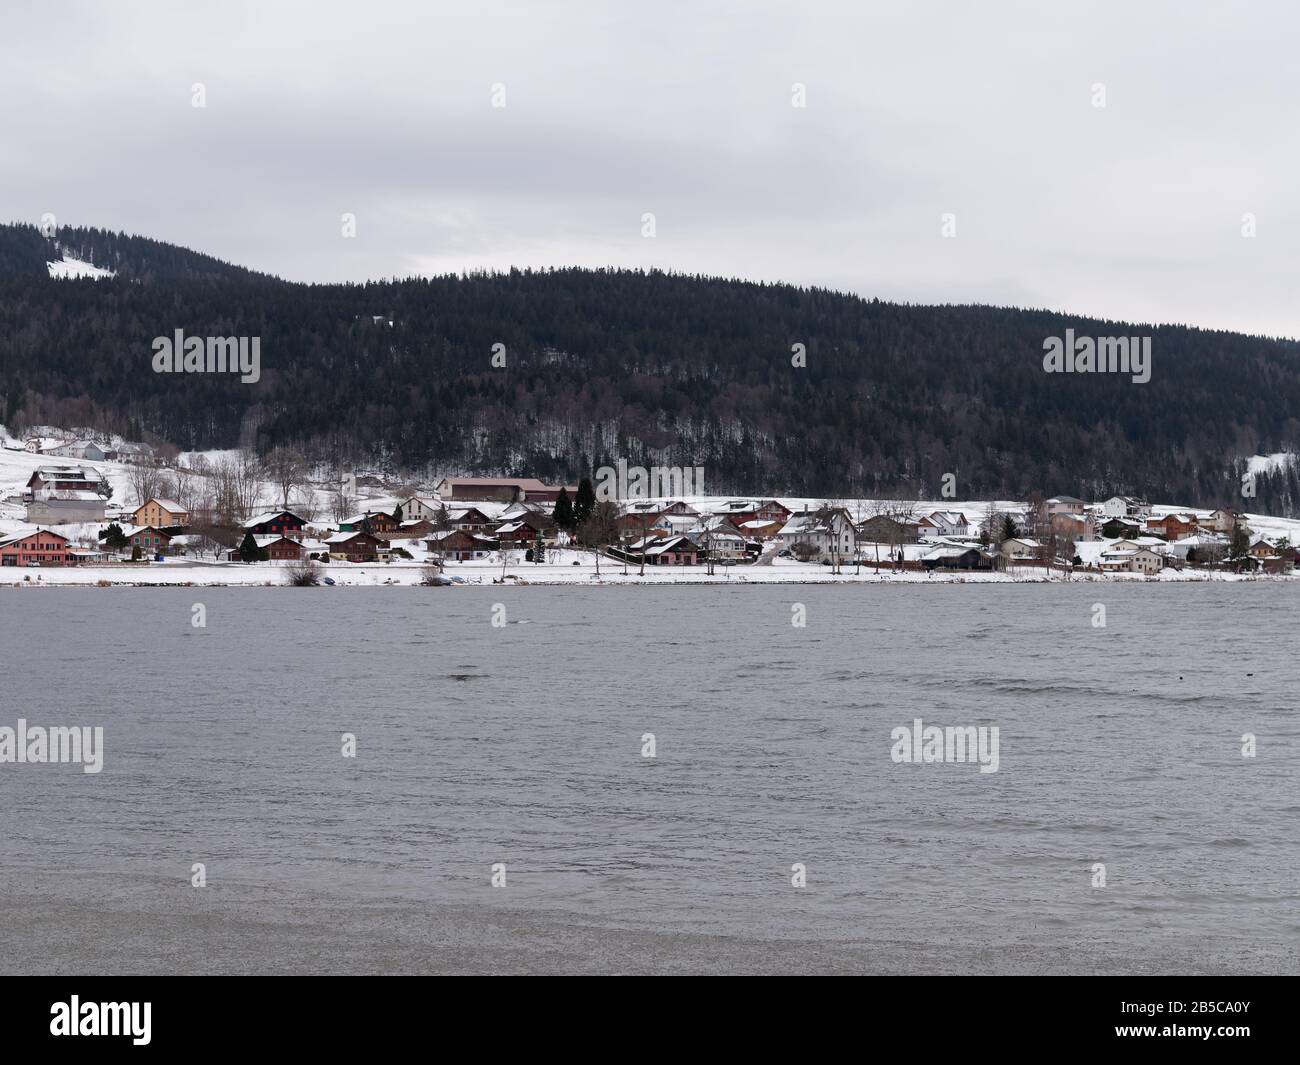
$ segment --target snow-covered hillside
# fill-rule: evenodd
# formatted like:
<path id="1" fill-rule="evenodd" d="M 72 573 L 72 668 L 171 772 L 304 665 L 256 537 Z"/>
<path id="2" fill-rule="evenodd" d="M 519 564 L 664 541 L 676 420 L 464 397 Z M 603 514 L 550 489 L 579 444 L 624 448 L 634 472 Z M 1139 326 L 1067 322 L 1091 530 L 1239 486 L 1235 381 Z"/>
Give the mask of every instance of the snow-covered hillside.
<path id="1" fill-rule="evenodd" d="M 62 279 L 87 278 L 99 279 L 116 276 L 115 271 L 105 269 L 72 257 L 65 253 L 60 261 L 46 261 L 50 277 Z"/>

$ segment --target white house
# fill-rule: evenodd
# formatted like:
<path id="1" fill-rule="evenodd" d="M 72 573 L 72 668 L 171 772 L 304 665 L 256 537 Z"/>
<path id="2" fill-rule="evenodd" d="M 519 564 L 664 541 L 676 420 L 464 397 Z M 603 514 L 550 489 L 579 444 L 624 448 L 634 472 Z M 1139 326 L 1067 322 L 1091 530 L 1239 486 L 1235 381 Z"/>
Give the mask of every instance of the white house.
<path id="1" fill-rule="evenodd" d="M 1151 515 L 1151 505 L 1144 500 L 1126 496 L 1113 496 L 1105 501 L 1101 506 L 1101 512 L 1106 517 L 1145 519 Z"/>
<path id="2" fill-rule="evenodd" d="M 430 520 L 435 517 L 442 505 L 442 501 L 436 498 L 414 496 L 400 502 L 404 520 L 411 521 Z"/>
<path id="3" fill-rule="evenodd" d="M 836 509 L 823 521 L 815 514 L 806 512 L 792 516 L 778 535 L 783 549 L 793 550 L 800 545 L 807 545 L 813 557 L 819 559 L 837 557 L 841 559 L 851 559 L 854 553 L 855 541 L 855 529 L 849 516 L 843 509 Z"/>
<path id="4" fill-rule="evenodd" d="M 1164 564 L 1164 557 L 1149 547 L 1117 544 L 1112 549 L 1102 552 L 1100 560 L 1100 568 L 1105 572 L 1129 572 L 1147 575 L 1158 574 Z"/>
<path id="5" fill-rule="evenodd" d="M 955 536 L 967 536 L 969 532 L 970 521 L 962 512 L 935 511 L 921 521 L 922 535 Z"/>

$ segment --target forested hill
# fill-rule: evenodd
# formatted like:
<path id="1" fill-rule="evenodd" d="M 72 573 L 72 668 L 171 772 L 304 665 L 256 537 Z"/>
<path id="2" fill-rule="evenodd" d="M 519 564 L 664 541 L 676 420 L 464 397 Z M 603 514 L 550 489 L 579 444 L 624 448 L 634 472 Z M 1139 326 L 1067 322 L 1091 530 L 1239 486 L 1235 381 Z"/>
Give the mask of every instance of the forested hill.
<path id="1" fill-rule="evenodd" d="M 48 276 L 47 262 L 58 262 L 65 256 L 111 271 L 126 279 L 147 282 L 158 280 L 232 280 L 237 279 L 274 281 L 271 277 L 191 250 L 142 237 L 92 228 L 63 226 L 47 235 L 31 224 L 0 225 L 0 273 Z"/>
<path id="2" fill-rule="evenodd" d="M 489 472 L 569 479 L 621 457 L 633 464 L 703 466 L 710 491 L 823 495 L 862 493 L 937 498 L 943 474 L 955 473 L 959 497 L 1020 498 L 1036 490 L 1095 498 L 1126 492 L 1164 501 L 1294 514 L 1300 499 L 1295 469 L 1258 481 L 1256 500 L 1242 504 L 1237 458 L 1296 449 L 1300 439 L 1300 351 L 1295 343 L 1175 327 L 1150 328 L 1032 311 L 971 306 L 904 306 L 825 291 L 669 274 L 571 269 L 340 285 L 297 285 L 255 275 L 173 246 L 81 229 L 93 262 L 119 271 L 108 280 L 52 280 L 34 267 L 31 227 L 2 227 L 0 242 L 0 424 L 89 426 L 163 438 L 187 449 L 288 444 L 324 461 L 434 474 Z M 1069 327 L 1084 335 L 1153 335 L 1152 380 L 1135 385 L 1126 374 L 1045 374 L 1042 341 Z M 188 335 L 261 337 L 261 379 L 254 385 L 211 374 L 155 374 L 151 341 L 179 329 Z M 790 365 L 795 344 L 806 345 L 806 367 Z M 505 368 L 491 365 L 496 344 L 505 345 Z"/>

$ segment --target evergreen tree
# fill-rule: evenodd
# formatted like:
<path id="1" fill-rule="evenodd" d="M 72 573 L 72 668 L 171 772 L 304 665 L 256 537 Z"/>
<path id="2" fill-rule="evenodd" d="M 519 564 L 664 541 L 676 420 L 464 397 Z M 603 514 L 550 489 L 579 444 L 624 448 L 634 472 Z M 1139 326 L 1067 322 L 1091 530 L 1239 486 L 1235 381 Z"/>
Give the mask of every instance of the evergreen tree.
<path id="1" fill-rule="evenodd" d="M 1230 547 L 1230 557 L 1234 560 L 1239 560 L 1249 554 L 1250 542 L 1244 523 L 1238 522 L 1234 527 L 1231 538 Z"/>
<path id="2" fill-rule="evenodd" d="M 403 510 L 400 504 L 393 511 L 393 519 L 400 524 L 404 519 Z"/>
<path id="3" fill-rule="evenodd" d="M 1003 527 L 1003 540 L 1017 538 L 1019 535 L 1019 530 L 1013 517 L 1009 514 L 1004 516 Z"/>
<path id="4" fill-rule="evenodd" d="M 536 534 L 532 554 L 534 563 L 540 563 L 545 561 L 545 549 L 540 529 Z"/>
<path id="5" fill-rule="evenodd" d="M 114 522 L 110 524 L 101 536 L 107 549 L 117 551 L 124 549 L 129 544 L 119 523 Z"/>
<path id="6" fill-rule="evenodd" d="M 241 561 L 245 563 L 249 563 L 260 560 L 262 552 L 257 543 L 253 533 L 249 530 L 246 534 L 239 548 L 239 556 Z"/>
<path id="7" fill-rule="evenodd" d="M 574 508 L 573 504 L 569 498 L 566 489 L 562 487 L 555 504 L 552 517 L 560 528 L 566 531 L 572 531 L 575 525 Z"/>
<path id="8" fill-rule="evenodd" d="M 575 502 L 573 506 L 573 519 L 575 527 L 583 525 L 591 516 L 595 508 L 596 501 L 593 486 L 589 477 L 583 477 L 580 481 Z"/>

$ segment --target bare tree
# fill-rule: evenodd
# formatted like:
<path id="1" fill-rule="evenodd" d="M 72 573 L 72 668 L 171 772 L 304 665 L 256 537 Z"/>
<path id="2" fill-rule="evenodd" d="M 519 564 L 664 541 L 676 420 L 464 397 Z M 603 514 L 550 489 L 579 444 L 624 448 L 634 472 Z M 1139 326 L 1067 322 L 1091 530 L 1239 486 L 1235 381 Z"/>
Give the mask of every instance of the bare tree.
<path id="1" fill-rule="evenodd" d="M 141 463 L 127 467 L 127 480 L 138 506 L 142 506 L 151 499 L 161 496 L 164 476 L 156 461 L 151 459 L 142 459 Z"/>
<path id="2" fill-rule="evenodd" d="M 280 493 L 282 507 L 288 510 L 290 497 L 294 489 L 303 486 L 306 480 L 306 463 L 302 455 L 296 451 L 282 447 L 276 447 L 266 457 L 262 465 L 269 479 L 276 485 Z"/>
<path id="3" fill-rule="evenodd" d="M 601 549 L 619 540 L 619 506 L 613 502 L 606 500 L 596 502 L 587 520 L 578 527 L 579 542 L 594 552 L 596 565 L 596 575 L 599 576 L 599 561 Z"/>

